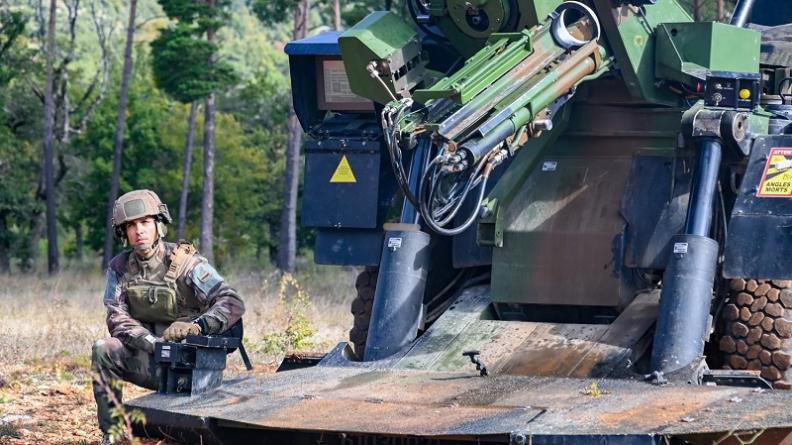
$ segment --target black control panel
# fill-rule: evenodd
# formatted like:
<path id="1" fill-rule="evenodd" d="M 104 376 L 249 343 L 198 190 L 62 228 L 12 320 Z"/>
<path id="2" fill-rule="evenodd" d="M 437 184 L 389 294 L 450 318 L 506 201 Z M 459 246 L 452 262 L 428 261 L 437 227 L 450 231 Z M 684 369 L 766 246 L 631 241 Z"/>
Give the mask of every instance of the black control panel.
<path id="1" fill-rule="evenodd" d="M 705 95 L 705 105 L 711 107 L 715 107 L 735 109 L 753 109 L 758 106 L 760 95 L 760 77 L 758 73 L 713 72 L 707 76 Z"/>

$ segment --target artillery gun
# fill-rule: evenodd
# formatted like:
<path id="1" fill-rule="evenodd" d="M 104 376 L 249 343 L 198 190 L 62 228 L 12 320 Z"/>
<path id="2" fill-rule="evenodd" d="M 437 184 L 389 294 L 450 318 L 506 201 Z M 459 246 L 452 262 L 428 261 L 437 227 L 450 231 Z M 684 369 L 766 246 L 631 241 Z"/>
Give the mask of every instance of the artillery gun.
<path id="1" fill-rule="evenodd" d="M 791 69 L 762 51 L 762 32 L 747 27 L 754 1 L 740 1 L 730 23 L 695 23 L 675 0 L 407 0 L 411 22 L 389 12 L 375 12 L 344 33 L 327 33 L 288 44 L 295 110 L 307 135 L 303 224 L 316 228 L 315 258 L 318 263 L 366 266 L 358 279 L 351 338 L 308 367 L 224 383 L 220 388 L 192 397 L 150 395 L 130 402 L 147 414 L 148 422 L 171 435 L 225 443 L 427 443 L 546 444 L 781 443 L 792 439 L 792 392 L 792 295 L 792 183 Z M 784 23 L 792 22 L 792 4 L 761 1 L 752 14 Z"/>

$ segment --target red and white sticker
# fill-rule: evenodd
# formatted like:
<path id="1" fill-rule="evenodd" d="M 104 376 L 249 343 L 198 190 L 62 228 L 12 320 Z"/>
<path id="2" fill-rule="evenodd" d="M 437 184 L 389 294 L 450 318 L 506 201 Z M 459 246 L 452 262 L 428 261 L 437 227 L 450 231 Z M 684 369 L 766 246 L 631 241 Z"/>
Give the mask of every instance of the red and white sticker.
<path id="1" fill-rule="evenodd" d="M 787 147 L 785 148 L 772 148 L 768 157 L 757 194 L 758 197 L 792 197 L 792 148 Z"/>

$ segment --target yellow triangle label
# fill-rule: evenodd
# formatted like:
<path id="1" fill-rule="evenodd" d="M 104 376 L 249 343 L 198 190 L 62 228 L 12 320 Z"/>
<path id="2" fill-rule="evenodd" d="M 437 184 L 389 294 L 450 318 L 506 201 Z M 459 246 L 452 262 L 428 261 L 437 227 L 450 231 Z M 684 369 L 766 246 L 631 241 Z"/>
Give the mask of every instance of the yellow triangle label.
<path id="1" fill-rule="evenodd" d="M 330 180 L 330 183 L 356 183 L 356 178 L 347 159 L 346 155 L 343 155 L 335 171 Z"/>

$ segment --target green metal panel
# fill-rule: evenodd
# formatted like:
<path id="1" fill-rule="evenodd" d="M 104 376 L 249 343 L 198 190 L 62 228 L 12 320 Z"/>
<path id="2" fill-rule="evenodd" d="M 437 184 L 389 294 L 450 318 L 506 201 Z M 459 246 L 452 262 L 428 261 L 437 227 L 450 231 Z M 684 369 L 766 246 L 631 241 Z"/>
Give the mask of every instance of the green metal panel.
<path id="1" fill-rule="evenodd" d="M 692 85 L 696 79 L 704 81 L 708 71 L 726 71 L 746 73 L 757 73 L 759 68 L 761 34 L 757 31 L 714 22 L 702 22 L 700 23 L 667 23 L 658 25 L 656 43 L 656 77 L 674 80 Z"/>
<path id="2" fill-rule="evenodd" d="M 486 205 L 490 214 L 479 224 L 479 241 L 485 245 L 493 245 L 492 302 L 532 304 L 571 304 L 613 306 L 622 305 L 630 292 L 620 280 L 615 264 L 614 242 L 621 234 L 625 223 L 620 214 L 620 203 L 634 153 L 650 151 L 673 157 L 682 110 L 671 108 L 648 108 L 639 102 L 630 102 L 618 81 L 604 79 L 586 84 L 578 94 L 578 101 L 565 107 L 569 111 L 557 121 L 560 125 L 543 144 L 540 138 L 523 147 L 509 169 L 490 195 Z M 548 161 L 547 171 L 541 171 Z"/>
<path id="3" fill-rule="evenodd" d="M 445 97 L 453 98 L 462 104 L 466 103 L 473 97 L 489 86 L 508 70 L 532 53 L 531 38 L 529 32 L 519 33 L 496 34 L 490 37 L 489 43 L 472 57 L 466 61 L 465 65 L 451 76 L 441 79 L 430 88 L 417 90 L 413 97 L 418 103 L 425 103 L 430 100 Z"/>
<path id="4" fill-rule="evenodd" d="M 339 37 L 339 43 L 350 86 L 353 92 L 358 95 L 382 103 L 387 103 L 392 99 L 380 82 L 369 74 L 366 66 L 373 61 L 385 61 L 397 59 L 407 59 L 411 57 L 405 49 L 412 48 L 412 52 L 419 52 L 418 36 L 415 30 L 398 16 L 389 12 L 378 11 L 372 13 Z M 384 79 L 391 91 L 395 92 L 396 86 Z"/>
<path id="5" fill-rule="evenodd" d="M 655 29 L 659 24 L 667 22 L 692 22 L 691 18 L 675 0 L 658 0 L 656 4 L 637 7 L 626 5 L 614 7 L 612 0 L 593 0 L 608 43 L 617 60 L 622 75 L 630 93 L 633 97 L 650 102 L 674 105 L 678 104 L 678 97 L 665 88 L 657 88 L 654 70 L 654 49 Z"/>
<path id="6" fill-rule="evenodd" d="M 481 246 L 488 246 L 503 247 L 504 219 L 505 212 L 504 208 L 508 207 L 524 182 L 534 169 L 544 153 L 564 131 L 569 121 L 570 107 L 564 107 L 554 120 L 554 129 L 542 137 L 529 139 L 527 143 L 521 147 L 514 160 L 483 203 L 485 217 L 480 218 L 478 232 L 478 241 Z"/>

